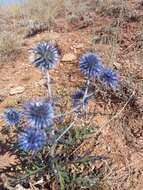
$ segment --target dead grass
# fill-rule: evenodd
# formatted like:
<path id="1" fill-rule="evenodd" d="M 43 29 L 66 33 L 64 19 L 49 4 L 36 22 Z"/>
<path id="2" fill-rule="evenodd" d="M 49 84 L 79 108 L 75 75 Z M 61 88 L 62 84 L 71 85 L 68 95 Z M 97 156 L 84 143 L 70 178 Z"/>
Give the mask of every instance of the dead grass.
<path id="1" fill-rule="evenodd" d="M 64 0 L 44 0 L 40 1 L 38 0 L 32 1 L 34 0 L 29 0 L 27 4 L 23 7 L 25 14 L 28 20 L 34 20 L 46 23 L 50 26 L 54 22 L 56 18 L 61 12 L 64 4 Z"/>
<path id="2" fill-rule="evenodd" d="M 15 60 L 16 57 L 20 51 L 22 42 L 16 34 L 10 31 L 1 31 L 0 34 L 0 63 L 3 63 Z"/>
<path id="3" fill-rule="evenodd" d="M 14 61 L 16 57 L 21 50 L 22 42 L 22 37 L 19 35 L 18 34 L 19 29 L 17 26 L 17 22 L 21 16 L 20 15 L 20 7 L 16 6 L 11 6 L 13 7 L 4 8 L 0 8 L 0 45 L 0 64 L 7 62 L 9 62 Z"/>
<path id="4" fill-rule="evenodd" d="M 98 12 L 99 12 L 104 15 L 111 16 L 113 18 L 118 18 L 120 17 L 121 9 L 122 11 L 122 15 L 123 19 L 127 21 L 128 22 L 137 22 L 141 19 L 140 16 L 141 15 L 138 15 L 137 11 L 133 5 L 132 7 L 132 3 L 126 0 L 116 1 L 118 0 L 97 0 L 92 3 L 92 8 Z M 138 1 L 137 2 L 138 4 Z"/>
<path id="5" fill-rule="evenodd" d="M 65 9 L 67 12 L 67 17 L 68 21 L 72 21 L 72 20 L 77 18 L 79 17 L 83 17 L 85 19 L 86 16 L 87 18 L 87 10 L 88 12 L 90 5 L 89 7 L 89 2 L 87 1 L 78 0 L 80 1 L 73 0 L 71 1 L 72 0 L 65 0 L 64 5 L 65 5 Z"/>

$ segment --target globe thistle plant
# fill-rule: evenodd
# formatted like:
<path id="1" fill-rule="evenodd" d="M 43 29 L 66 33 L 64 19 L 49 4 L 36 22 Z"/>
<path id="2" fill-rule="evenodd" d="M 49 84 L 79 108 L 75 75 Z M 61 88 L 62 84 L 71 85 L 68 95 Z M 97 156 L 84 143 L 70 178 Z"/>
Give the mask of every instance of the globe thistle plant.
<path id="1" fill-rule="evenodd" d="M 19 124 L 20 123 L 21 115 L 19 112 L 12 108 L 8 109 L 4 112 L 3 118 L 5 122 L 8 126 L 15 126 Z"/>
<path id="2" fill-rule="evenodd" d="M 88 115 L 92 113 L 88 113 L 87 106 L 92 97 L 96 98 L 97 94 L 102 95 L 102 90 L 106 90 L 109 92 L 108 88 L 100 88 L 100 85 L 104 84 L 108 87 L 115 89 L 118 84 L 118 78 L 116 73 L 109 68 L 105 69 L 99 56 L 93 53 L 89 53 L 82 55 L 79 62 L 81 73 L 85 75 L 86 79 L 86 83 L 84 89 L 78 90 L 72 95 L 72 106 L 71 110 L 66 110 L 52 90 L 52 83 L 50 79 L 50 74 L 49 70 L 53 69 L 59 62 L 59 53 L 57 48 L 48 43 L 42 42 L 37 45 L 33 50 L 34 59 L 32 61 L 33 65 L 41 70 L 44 78 L 46 81 L 47 94 L 48 100 L 31 101 L 25 104 L 21 113 L 11 108 L 6 110 L 2 116 L 0 113 L 0 118 L 4 119 L 7 125 L 10 126 L 18 125 L 17 129 L 12 131 L 12 139 L 10 138 L 8 142 L 10 149 L 15 151 L 16 146 L 11 146 L 12 141 L 15 143 L 15 136 L 20 150 L 30 154 L 23 154 L 25 155 L 21 160 L 20 175 L 18 173 L 16 180 L 21 181 L 26 177 L 28 180 L 27 184 L 29 184 L 29 180 L 33 179 L 34 174 L 38 181 L 41 174 L 60 180 L 56 183 L 60 187 L 57 189 L 62 189 L 62 185 L 59 172 L 57 172 L 57 166 L 62 169 L 64 162 L 68 166 L 63 169 L 69 172 L 69 168 L 71 161 L 71 150 L 75 152 L 79 142 L 79 140 L 83 141 L 86 134 L 93 132 L 86 127 L 86 131 L 81 128 L 80 131 L 72 130 L 80 121 L 87 123 Z M 87 165 L 87 161 L 91 162 L 96 159 L 93 156 L 77 158 L 77 156 L 73 156 L 72 163 L 81 163 Z M 103 156 L 98 156 L 97 160 L 101 160 Z M 65 127 L 64 129 L 60 129 L 59 125 Z M 21 133 L 17 135 L 13 134 L 13 132 Z M 53 125 L 59 128 L 54 130 Z M 65 189 L 69 188 L 68 187 L 65 182 Z M 26 162 L 28 167 L 24 167 Z M 94 171 L 93 173 L 90 174 L 90 176 L 94 175 Z M 23 116 L 22 123 L 20 121 Z M 96 114 L 93 111 L 93 116 Z M 24 156 L 21 153 L 19 156 Z M 17 170 L 13 169 L 16 173 Z M 61 112 L 58 114 L 55 112 Z M 80 177 L 79 175 L 74 177 Z M 80 186 L 79 182 L 77 186 Z M 30 156 L 29 158 L 25 156 Z M 43 182 L 45 185 L 45 180 Z"/>
<path id="3" fill-rule="evenodd" d="M 19 136 L 18 141 L 20 149 L 26 152 L 34 152 L 32 153 L 40 151 L 44 146 L 46 142 L 46 135 L 44 131 L 39 129 L 33 128 L 26 128 Z"/>
<path id="4" fill-rule="evenodd" d="M 84 96 L 85 92 L 81 90 L 77 91 L 76 91 L 74 95 L 73 94 L 72 99 L 73 107 L 77 107 L 82 105 L 85 106 L 89 103 L 88 102 L 89 98 L 87 97 L 84 98 Z"/>
<path id="5" fill-rule="evenodd" d="M 81 71 L 86 77 L 90 79 L 91 78 L 99 78 L 101 73 L 102 73 L 103 68 L 100 57 L 97 55 L 93 53 L 88 53 L 84 55 L 80 58 L 80 69 Z"/>
<path id="6" fill-rule="evenodd" d="M 36 66 L 34 67 L 36 67 L 40 68 L 42 71 L 49 70 L 55 67 L 55 65 L 59 63 L 59 53 L 57 48 L 52 45 L 48 43 L 42 42 L 44 43 L 39 43 L 36 48 L 33 49 L 34 57 L 34 61 L 31 62 Z"/>
<path id="7" fill-rule="evenodd" d="M 50 127 L 50 125 L 51 127 L 53 123 L 54 113 L 53 108 L 51 102 L 45 101 L 34 101 L 36 102 L 31 102 L 27 103 L 24 107 L 24 115 L 26 116 L 28 124 L 33 127 L 35 127 L 41 129 L 45 129 Z"/>
<path id="8" fill-rule="evenodd" d="M 111 69 L 104 69 L 102 75 L 101 74 L 101 79 L 105 84 L 108 88 L 109 86 L 114 89 L 117 87 L 118 83 L 118 77 L 116 73 Z"/>

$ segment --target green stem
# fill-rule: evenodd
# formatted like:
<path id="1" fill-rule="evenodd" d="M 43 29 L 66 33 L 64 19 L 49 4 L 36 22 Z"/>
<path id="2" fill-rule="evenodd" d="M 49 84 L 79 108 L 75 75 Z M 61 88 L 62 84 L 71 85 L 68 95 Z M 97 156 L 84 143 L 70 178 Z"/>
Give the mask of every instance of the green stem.
<path id="1" fill-rule="evenodd" d="M 77 119 L 77 116 L 75 116 L 75 118 L 73 122 L 69 125 L 70 126 L 66 128 L 63 132 L 55 141 L 52 147 L 51 148 L 51 155 L 54 159 L 54 155 L 55 149 L 59 140 L 73 127 Z"/>

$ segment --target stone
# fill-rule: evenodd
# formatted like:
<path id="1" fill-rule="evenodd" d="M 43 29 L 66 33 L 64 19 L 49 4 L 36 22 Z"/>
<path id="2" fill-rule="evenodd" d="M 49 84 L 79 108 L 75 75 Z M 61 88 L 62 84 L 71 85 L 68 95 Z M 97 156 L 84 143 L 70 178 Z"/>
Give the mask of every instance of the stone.
<path id="1" fill-rule="evenodd" d="M 117 62 L 114 62 L 113 64 L 117 69 L 121 69 L 121 64 Z"/>
<path id="2" fill-rule="evenodd" d="M 26 89 L 22 86 L 18 86 L 14 88 L 11 88 L 9 94 L 11 95 L 20 94 L 24 92 L 25 90 Z"/>
<path id="3" fill-rule="evenodd" d="M 71 53 L 68 53 L 64 55 L 62 59 L 63 62 L 71 62 L 76 60 L 77 58 L 75 54 Z"/>

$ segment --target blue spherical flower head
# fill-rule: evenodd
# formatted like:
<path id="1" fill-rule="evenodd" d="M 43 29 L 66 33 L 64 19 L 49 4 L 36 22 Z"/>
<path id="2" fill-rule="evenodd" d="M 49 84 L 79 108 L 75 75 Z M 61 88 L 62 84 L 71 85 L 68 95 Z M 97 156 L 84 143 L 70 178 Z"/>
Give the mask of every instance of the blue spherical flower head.
<path id="1" fill-rule="evenodd" d="M 40 151 L 44 146 L 46 142 L 46 135 L 44 131 L 39 129 L 33 128 L 26 128 L 19 136 L 18 141 L 20 149 L 26 152 L 34 152 L 32 153 Z"/>
<path id="2" fill-rule="evenodd" d="M 52 45 L 48 43 L 42 42 L 44 43 L 39 43 L 36 48 L 33 49 L 33 52 L 35 56 L 34 59 L 34 61 L 32 62 L 35 66 L 36 67 L 40 68 L 42 71 L 49 70 L 55 67 L 59 62 L 59 53 L 57 48 Z"/>
<path id="3" fill-rule="evenodd" d="M 77 107 L 82 105 L 85 106 L 89 103 L 88 102 L 89 98 L 87 97 L 83 100 L 84 95 L 84 91 L 80 90 L 79 91 L 75 91 L 77 92 L 72 96 L 73 107 Z"/>
<path id="4" fill-rule="evenodd" d="M 4 120 L 8 126 L 15 126 L 19 124 L 20 122 L 21 114 L 19 112 L 12 108 L 9 108 L 11 109 L 7 109 L 4 113 L 4 117 L 3 115 Z"/>
<path id="5" fill-rule="evenodd" d="M 31 102 L 27 103 L 24 107 L 24 115 L 25 115 L 30 126 L 35 127 L 41 129 L 45 129 L 51 126 L 52 126 L 53 122 L 54 114 L 53 108 L 51 102 L 45 101 L 34 101 L 36 102 Z"/>
<path id="6" fill-rule="evenodd" d="M 97 55 L 93 53 L 89 53 L 84 55 L 80 58 L 80 69 L 81 71 L 86 77 L 91 78 L 99 78 L 101 73 L 102 73 L 103 68 L 100 57 Z"/>
<path id="7" fill-rule="evenodd" d="M 104 69 L 104 70 L 101 76 L 101 79 L 105 84 L 108 88 L 109 86 L 114 89 L 117 87 L 118 83 L 118 77 L 116 73 L 111 69 Z"/>

